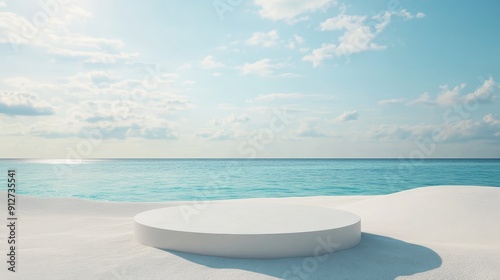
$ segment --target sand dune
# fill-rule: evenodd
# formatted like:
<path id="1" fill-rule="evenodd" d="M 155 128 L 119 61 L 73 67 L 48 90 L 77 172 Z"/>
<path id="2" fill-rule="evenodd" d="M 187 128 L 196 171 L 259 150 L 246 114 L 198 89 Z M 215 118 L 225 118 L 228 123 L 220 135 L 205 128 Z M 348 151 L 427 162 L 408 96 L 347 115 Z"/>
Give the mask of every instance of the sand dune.
<path id="1" fill-rule="evenodd" d="M 431 242 L 446 244 L 453 244 L 465 246 L 490 246 L 494 244 L 499 245 L 500 235 L 500 188 L 490 188 L 484 187 L 480 188 L 463 186 L 442 186 L 415 189 L 389 195 L 378 197 L 347 205 L 339 208 L 354 212 L 361 216 L 365 227 L 380 234 L 403 238 L 407 240 Z"/>
<path id="2" fill-rule="evenodd" d="M 41 198 L 20 196 L 18 202 L 18 238 L 19 244 L 17 273 L 8 272 L 6 268 L 7 229 L 4 225 L 0 229 L 0 252 L 1 258 L 0 279 L 250 279 L 494 279 L 498 279 L 500 272 L 500 188 L 461 186 L 440 186 L 422 188 L 381 196 L 318 197 L 267 199 L 274 202 L 324 206 L 350 211 L 362 217 L 363 236 L 361 244 L 355 248 L 325 256 L 322 260 L 314 262 L 306 258 L 266 260 L 228 259 L 165 251 L 141 245 L 134 240 L 132 216 L 143 211 L 181 203 L 124 203 L 100 202 L 74 199 Z M 0 199 L 0 209 L 7 209 L 5 199 Z M 6 210 L 1 210 L 0 218 L 6 222 Z"/>

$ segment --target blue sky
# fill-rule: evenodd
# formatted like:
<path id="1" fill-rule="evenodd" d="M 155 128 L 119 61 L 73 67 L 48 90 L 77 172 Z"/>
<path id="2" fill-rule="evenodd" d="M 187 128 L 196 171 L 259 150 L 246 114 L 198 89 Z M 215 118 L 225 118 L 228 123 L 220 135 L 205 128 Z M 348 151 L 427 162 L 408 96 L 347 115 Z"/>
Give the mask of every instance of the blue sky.
<path id="1" fill-rule="evenodd" d="M 0 157 L 81 158 L 132 157 L 394 157 L 411 158 L 450 157 L 500 157 L 500 67 L 498 0 L 456 5 L 456 1 L 365 1 L 299 0 L 131 1 L 24 0 L 20 1 L 0 1 Z"/>

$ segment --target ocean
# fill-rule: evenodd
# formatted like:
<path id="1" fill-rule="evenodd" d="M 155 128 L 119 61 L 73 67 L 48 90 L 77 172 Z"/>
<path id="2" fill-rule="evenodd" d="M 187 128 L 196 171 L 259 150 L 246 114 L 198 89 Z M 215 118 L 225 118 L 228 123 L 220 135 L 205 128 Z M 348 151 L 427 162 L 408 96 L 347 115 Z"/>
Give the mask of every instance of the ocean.
<path id="1" fill-rule="evenodd" d="M 387 194 L 423 186 L 444 185 L 475 185 L 500 187 L 500 159 L 431 159 L 419 160 L 397 159 L 114 159 L 70 161 L 55 160 L 1 159 L 0 164 L 3 168 L 2 180 L 5 186 L 2 191 L 7 190 L 7 170 L 15 168 L 17 179 L 17 194 L 45 197 L 73 197 L 106 201 L 139 201 L 143 202 L 166 201 L 211 200 L 243 198 L 342 195 L 370 195 Z"/>

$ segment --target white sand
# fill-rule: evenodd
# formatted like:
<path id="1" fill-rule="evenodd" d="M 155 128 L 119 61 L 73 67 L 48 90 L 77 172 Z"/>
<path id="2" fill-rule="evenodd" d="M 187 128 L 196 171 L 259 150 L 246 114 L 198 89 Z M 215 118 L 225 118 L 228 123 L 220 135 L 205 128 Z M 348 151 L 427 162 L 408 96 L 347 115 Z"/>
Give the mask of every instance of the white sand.
<path id="1" fill-rule="evenodd" d="M 141 245 L 134 240 L 133 216 L 141 211 L 179 204 L 175 203 L 123 203 L 99 202 L 74 199 L 56 199 L 22 196 L 18 197 L 18 239 L 19 243 L 17 273 L 7 272 L 6 215 L 6 193 L 0 193 L 0 218 L 2 222 L 0 229 L 0 279 L 258 279 L 325 279 L 500 279 L 500 188 L 452 186 L 441 186 L 416 189 L 383 196 L 322 197 L 267 199 L 278 202 L 329 207 L 350 211 L 362 217 L 362 243 L 356 248 L 335 253 L 320 260 L 312 258 L 299 258 L 268 260 L 228 259 L 165 251 Z"/>

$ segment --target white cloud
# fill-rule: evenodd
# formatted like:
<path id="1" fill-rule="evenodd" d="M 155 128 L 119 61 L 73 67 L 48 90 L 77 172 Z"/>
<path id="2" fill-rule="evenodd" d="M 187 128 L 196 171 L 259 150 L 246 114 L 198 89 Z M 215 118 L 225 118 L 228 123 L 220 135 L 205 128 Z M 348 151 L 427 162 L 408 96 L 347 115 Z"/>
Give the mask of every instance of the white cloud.
<path id="1" fill-rule="evenodd" d="M 392 16 L 400 16 L 408 19 L 415 17 L 405 10 L 397 12 L 386 12 L 371 17 L 354 15 L 347 15 L 342 13 L 332 18 L 326 20 L 320 24 L 320 30 L 324 31 L 343 30 L 344 32 L 338 39 L 338 43 L 323 43 L 321 47 L 313 50 L 312 53 L 303 57 L 303 61 L 310 61 L 315 68 L 320 65 L 325 60 L 335 57 L 346 56 L 355 53 L 371 50 L 385 50 L 386 46 L 376 44 L 372 41 L 389 25 Z"/>
<path id="2" fill-rule="evenodd" d="M 350 111 L 346 111 L 344 112 L 335 119 L 338 122 L 344 122 L 353 121 L 358 119 L 359 115 L 357 111 L 358 110 L 352 110 Z"/>
<path id="3" fill-rule="evenodd" d="M 4 1 L 0 1 L 0 7 L 6 7 L 6 3 Z"/>
<path id="4" fill-rule="evenodd" d="M 0 43 L 24 44 L 28 43 L 28 39 L 22 34 L 21 30 L 25 30 L 27 25 L 28 26 L 32 25 L 28 20 L 20 16 L 13 13 L 5 12 L 0 12 Z"/>
<path id="5" fill-rule="evenodd" d="M 203 69 L 210 69 L 221 68 L 225 67 L 225 64 L 222 63 L 217 61 L 216 60 L 212 55 L 208 55 L 202 60 L 200 64 Z"/>
<path id="6" fill-rule="evenodd" d="M 204 140 L 229 140 L 240 139 L 246 135 L 247 135 L 244 131 L 240 131 L 229 129 L 215 129 L 211 130 L 203 130 L 196 132 L 196 136 Z"/>
<path id="7" fill-rule="evenodd" d="M 317 137 L 326 137 L 330 136 L 319 128 L 321 121 L 320 119 L 311 118 L 313 119 L 308 119 L 301 122 L 299 127 L 295 132 L 295 136 L 298 137 L 316 138 Z"/>
<path id="8" fill-rule="evenodd" d="M 398 12 L 398 14 L 407 19 L 409 19 L 413 18 L 413 15 L 406 10 L 407 9 L 402 9 L 402 10 Z"/>
<path id="9" fill-rule="evenodd" d="M 315 67 L 321 65 L 322 61 L 329 58 L 332 58 L 335 53 L 336 53 L 337 47 L 335 44 L 322 44 L 321 48 L 315 49 L 314 49 L 310 55 L 307 55 L 303 57 L 304 62 L 305 61 L 310 61 L 313 65 Z"/>
<path id="10" fill-rule="evenodd" d="M 323 100 L 330 99 L 334 99 L 334 97 L 333 96 L 317 94 L 313 94 L 293 93 L 273 93 L 269 94 L 263 94 L 259 95 L 253 99 L 248 100 L 248 102 L 269 102 L 285 100 L 307 99 L 319 99 Z"/>
<path id="11" fill-rule="evenodd" d="M 495 90 L 500 87 L 495 83 L 495 82 L 491 76 L 488 80 L 483 81 L 483 84 L 477 89 L 473 92 L 466 95 L 465 98 L 466 101 L 471 101 L 488 102 L 492 100 L 493 99 Z"/>
<path id="12" fill-rule="evenodd" d="M 49 85 L 53 92 L 62 92 L 68 97 L 80 99 L 85 98 L 95 98 L 104 99 L 108 98 L 119 99 L 138 99 L 167 98 L 171 96 L 176 96 L 175 92 L 188 88 L 194 82 L 181 79 L 179 75 L 174 73 L 149 72 L 151 68 L 140 69 L 139 67 L 140 71 L 138 75 L 125 77 L 112 74 L 108 71 L 97 71 L 81 72 L 69 77 L 59 79 L 57 83 Z M 31 88 L 37 88 L 36 83 L 32 83 Z"/>
<path id="13" fill-rule="evenodd" d="M 303 61 L 310 61 L 314 67 L 320 66 L 323 60 L 331 58 L 335 56 L 338 57 L 369 50 L 380 50 L 385 49 L 385 46 L 380 46 L 372 42 L 375 37 L 384 29 L 390 19 L 391 18 L 383 17 L 377 18 L 378 23 L 374 27 L 365 24 L 367 17 L 365 16 L 354 16 L 341 14 L 333 18 L 328 19 L 319 25 L 322 31 L 339 30 L 344 30 L 344 33 L 338 38 L 338 44 L 331 43 L 327 44 L 323 44 L 320 48 L 313 50 L 311 54 L 304 56 Z"/>
<path id="14" fill-rule="evenodd" d="M 306 95 L 299 93 L 274 93 L 270 94 L 263 94 L 259 95 L 254 99 L 252 100 L 257 101 L 266 102 L 278 100 L 285 100 L 302 98 Z"/>
<path id="15" fill-rule="evenodd" d="M 127 138 L 162 139 L 178 139 L 175 123 L 155 118 L 149 116 L 145 118 L 141 118 L 131 122 L 118 122 L 114 120 L 106 122 L 87 124 L 72 120 L 60 121 L 53 123 L 35 123 L 29 127 L 29 134 L 36 136 L 48 138 L 83 137 L 87 137 L 89 134 L 98 132 L 102 135 L 104 139 L 118 139 L 123 140 Z"/>
<path id="16" fill-rule="evenodd" d="M 296 137 L 306 137 L 310 138 L 321 137 L 328 137 L 328 135 L 314 128 L 302 127 L 296 131 Z"/>
<path id="17" fill-rule="evenodd" d="M 89 36 L 72 31 L 72 25 L 84 23 L 86 19 L 92 16 L 89 12 L 73 4 L 66 3 L 46 21 L 39 23 L 16 14 L 5 12 L 0 12 L 0 43 L 9 43 L 16 51 L 25 44 L 42 48 L 57 58 L 78 58 L 90 63 L 115 63 L 121 60 L 128 60 L 138 56 L 138 53 L 123 52 L 124 44 L 121 40 L 95 37 Z"/>
<path id="18" fill-rule="evenodd" d="M 233 106 L 228 104 L 220 104 L 218 108 L 223 110 L 240 111 L 240 114 L 235 114 L 233 113 L 224 117 L 215 117 L 210 122 L 211 127 L 209 127 L 197 131 L 195 135 L 200 138 L 206 140 L 223 140 L 248 139 L 256 137 L 259 137 L 260 129 L 251 129 L 257 127 L 262 127 L 262 125 L 269 125 L 268 114 L 272 112 L 275 114 L 277 108 L 273 107 L 263 106 L 242 108 Z M 296 110 L 287 106 L 288 107 L 282 109 L 287 112 L 285 114 L 289 119 L 292 113 Z M 252 123 L 249 123 L 251 120 L 249 116 L 252 116 Z"/>
<path id="19" fill-rule="evenodd" d="M 90 79 L 93 84 L 98 87 L 104 87 L 109 85 L 113 83 L 115 81 L 114 80 L 107 72 L 103 71 L 93 71 L 89 73 Z"/>
<path id="20" fill-rule="evenodd" d="M 277 30 L 273 30 L 266 33 L 264 32 L 259 32 L 253 33 L 251 37 L 247 40 L 246 39 L 246 44 L 251 45 L 257 45 L 266 47 L 270 47 L 278 44 L 279 42 L 279 36 Z"/>
<path id="21" fill-rule="evenodd" d="M 340 30 L 344 29 L 351 30 L 358 28 L 363 25 L 364 21 L 366 20 L 366 16 L 361 16 L 341 14 L 333 18 L 330 18 L 320 24 L 320 31 Z"/>
<path id="22" fill-rule="evenodd" d="M 425 16 L 425 14 L 421 12 L 417 13 L 415 17 L 418 18 L 424 18 Z"/>
<path id="23" fill-rule="evenodd" d="M 332 5 L 333 5 L 337 2 L 333 0 L 306 0 L 308 1 L 300 0 L 255 0 L 254 3 L 261 8 L 260 9 L 259 13 L 261 17 L 273 20 L 285 20 L 290 23 L 296 22 L 298 16 L 304 13 L 311 12 L 322 9 L 325 9 Z"/>
<path id="24" fill-rule="evenodd" d="M 417 104 L 429 106 L 433 106 L 437 105 L 445 107 L 453 106 L 457 104 L 463 104 L 470 102 L 486 103 L 491 102 L 495 99 L 495 92 L 498 86 L 492 77 L 484 81 L 477 89 L 470 93 L 463 95 L 461 93 L 466 86 L 465 82 L 450 89 L 448 85 L 444 85 L 440 86 L 441 92 L 433 99 L 428 92 L 424 92 L 416 99 L 409 101 L 402 98 L 397 98 L 381 100 L 377 103 L 381 105 L 398 104 L 415 105 Z"/>
<path id="25" fill-rule="evenodd" d="M 492 101 L 495 97 L 494 93 L 498 87 L 492 77 L 488 78 L 490 79 L 484 81 L 476 90 L 470 93 L 465 95 L 465 96 L 461 94 L 466 85 L 465 82 L 450 89 L 448 85 L 440 86 L 441 91 L 434 100 L 430 96 L 428 92 L 424 92 L 420 97 L 414 100 L 407 103 L 407 105 L 421 104 L 426 105 L 437 105 L 447 107 L 462 103 L 471 102 L 487 103 Z"/>
<path id="26" fill-rule="evenodd" d="M 407 105 L 421 104 L 426 105 L 432 105 L 436 103 L 430 99 L 430 96 L 428 92 L 424 92 L 416 99 L 407 103 Z"/>
<path id="27" fill-rule="evenodd" d="M 300 36 L 296 34 L 295 33 L 293 37 L 295 41 L 299 44 L 300 44 L 304 43 L 304 39 Z"/>
<path id="28" fill-rule="evenodd" d="M 178 138 L 178 134 L 174 131 L 174 129 L 170 124 L 169 122 L 165 122 L 157 126 L 146 126 L 136 131 L 133 130 L 128 132 L 130 133 L 126 136 L 134 137 L 138 137 L 148 139 L 176 139 Z"/>
<path id="29" fill-rule="evenodd" d="M 214 118 L 212 119 L 212 123 L 217 126 L 224 126 L 230 124 L 246 123 L 246 122 L 250 121 L 250 119 L 246 114 L 242 114 L 238 116 L 237 116 L 233 114 L 229 116 L 224 118 Z"/>
<path id="30" fill-rule="evenodd" d="M 83 131 L 88 131 L 94 129 L 100 130 L 104 138 L 111 138 L 122 139 L 133 137 L 151 139 L 173 139 L 177 138 L 176 127 L 176 123 L 167 119 L 165 115 L 169 112 L 168 106 L 178 106 L 179 100 L 166 98 L 162 100 L 145 100 L 141 102 L 130 100 L 112 100 L 84 101 L 79 104 L 69 108 L 64 120 L 60 121 L 62 127 L 71 125 L 71 129 L 67 130 L 78 136 L 82 136 Z M 34 128 L 39 136 L 54 137 L 58 135 L 57 130 L 44 128 L 37 125 Z"/>
<path id="31" fill-rule="evenodd" d="M 294 49 L 298 46 L 296 45 L 300 45 L 304 43 L 304 38 L 296 34 L 294 34 L 292 38 L 289 39 L 287 47 L 291 49 Z"/>
<path id="32" fill-rule="evenodd" d="M 177 125 L 174 121 L 167 120 L 155 114 L 143 114 L 142 118 L 134 114 L 134 119 L 129 122 L 128 126 L 128 130 L 124 137 L 133 137 L 149 139 L 178 139 Z"/>
<path id="33" fill-rule="evenodd" d="M 438 143 L 445 142 L 462 142 L 479 140 L 496 141 L 500 141 L 500 134 L 498 133 L 500 129 L 500 120 L 495 119 L 492 114 L 484 115 L 482 120 L 478 121 L 474 121 L 470 119 L 463 119 L 452 123 L 436 124 L 399 125 L 383 125 L 372 128 L 367 134 L 369 138 L 388 141 L 415 140 L 422 142 Z"/>
<path id="34" fill-rule="evenodd" d="M 104 137 L 122 139 L 130 137 L 153 139 L 173 139 L 177 137 L 175 120 L 178 112 L 188 110 L 195 107 L 186 96 L 177 93 L 176 86 L 185 87 L 185 82 L 177 73 L 159 73 L 152 83 L 142 72 L 138 77 L 143 79 L 124 77 L 105 71 L 90 71 L 81 73 L 65 78 L 60 78 L 52 82 L 43 83 L 23 77 L 17 77 L 0 80 L 0 83 L 14 92 L 36 92 L 38 95 L 23 93 L 0 93 L 0 114 L 32 116 L 43 115 L 50 115 L 50 123 L 43 119 L 33 118 L 36 122 L 30 122 L 23 117 L 16 122 L 22 124 L 19 128 L 11 129 L 12 133 L 21 134 L 29 134 L 37 136 L 50 138 L 71 137 L 84 137 L 83 131 L 91 129 L 101 129 Z M 45 101 L 37 96 L 54 96 L 49 100 Z"/>
<path id="35" fill-rule="evenodd" d="M 404 140 L 409 138 L 413 136 L 418 132 L 422 135 L 426 136 L 428 135 L 432 135 L 432 131 L 435 127 L 428 125 L 420 125 L 412 126 L 404 125 L 400 126 L 394 125 L 382 125 L 371 128 L 366 134 L 368 138 L 382 140 Z"/>
<path id="36" fill-rule="evenodd" d="M 257 61 L 253 63 L 246 63 L 242 66 L 240 68 L 240 72 L 245 75 L 249 74 L 253 74 L 261 76 L 270 76 L 274 74 L 275 70 L 285 67 L 285 64 L 281 63 L 272 63 L 270 59 L 266 58 Z"/>
<path id="37" fill-rule="evenodd" d="M 45 101 L 39 99 L 37 95 L 27 93 L 11 92 L 0 92 L 0 115 L 2 114 L 15 116 L 18 115 L 29 116 L 50 115 L 54 115 L 54 109 L 52 105 Z"/>
<path id="38" fill-rule="evenodd" d="M 463 120 L 459 122 L 452 124 L 444 125 L 435 131 L 441 131 L 435 138 L 436 141 L 449 142 L 465 141 L 476 140 L 489 140 L 500 141 L 500 137 L 495 134 L 500 130 L 500 126 L 494 119 L 492 120 L 485 116 L 485 119 L 479 121 L 475 121 L 468 119 Z"/>
<path id="39" fill-rule="evenodd" d="M 394 14 L 402 17 L 406 19 L 423 18 L 425 17 L 425 14 L 421 12 L 418 12 L 416 15 L 412 14 L 405 9 L 402 9 L 402 10 L 395 12 L 394 13 Z"/>
<path id="40" fill-rule="evenodd" d="M 493 115 L 494 114 L 488 114 L 483 117 L 483 122 L 496 126 L 500 126 L 500 120 L 495 119 Z"/>
<path id="41" fill-rule="evenodd" d="M 289 72 L 285 72 L 287 73 L 283 73 L 273 76 L 276 78 L 290 78 L 303 77 L 303 75 L 295 73 Z"/>
<path id="42" fill-rule="evenodd" d="M 378 103 L 378 104 L 383 105 L 400 104 L 407 102 L 404 100 L 406 99 L 400 99 L 392 98 L 394 99 L 390 99 L 380 100 Z"/>
<path id="43" fill-rule="evenodd" d="M 9 91 L 18 92 L 28 92 L 32 93 L 36 92 L 39 93 L 43 91 L 51 92 L 58 89 L 58 85 L 43 81 L 43 80 L 24 77 L 14 76 L 7 78 L 1 79 L 0 82 L 3 86 L 1 87 Z"/>
<path id="44" fill-rule="evenodd" d="M 447 106 L 451 106 L 458 103 L 460 98 L 459 95 L 461 90 L 465 88 L 466 84 L 462 83 L 461 85 L 456 86 L 452 89 L 449 89 L 448 85 L 441 86 L 442 92 L 437 96 L 435 101 L 437 105 Z"/>

